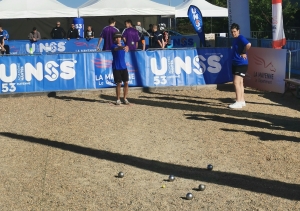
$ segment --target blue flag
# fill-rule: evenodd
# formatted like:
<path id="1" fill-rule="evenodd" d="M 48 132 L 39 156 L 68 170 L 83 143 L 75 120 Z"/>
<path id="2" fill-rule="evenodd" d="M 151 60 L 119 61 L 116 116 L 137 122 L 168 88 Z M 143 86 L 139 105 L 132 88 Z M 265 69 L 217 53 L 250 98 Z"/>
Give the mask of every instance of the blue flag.
<path id="1" fill-rule="evenodd" d="M 204 27 L 203 29 L 204 24 L 203 23 L 202 14 L 198 7 L 194 6 L 195 5 L 190 5 L 189 10 L 188 8 L 188 13 L 187 13 L 191 23 L 192 23 L 193 26 L 198 35 L 203 46 L 206 47 L 205 40 Z"/>

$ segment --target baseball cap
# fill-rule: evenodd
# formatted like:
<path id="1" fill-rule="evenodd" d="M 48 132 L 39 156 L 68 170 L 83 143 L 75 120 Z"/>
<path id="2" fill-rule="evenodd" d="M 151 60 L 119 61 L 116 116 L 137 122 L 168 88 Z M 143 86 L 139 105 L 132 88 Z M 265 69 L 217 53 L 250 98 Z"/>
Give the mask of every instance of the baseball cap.
<path id="1" fill-rule="evenodd" d="M 122 37 L 122 34 L 119 32 L 115 32 L 113 37 L 116 38 Z"/>

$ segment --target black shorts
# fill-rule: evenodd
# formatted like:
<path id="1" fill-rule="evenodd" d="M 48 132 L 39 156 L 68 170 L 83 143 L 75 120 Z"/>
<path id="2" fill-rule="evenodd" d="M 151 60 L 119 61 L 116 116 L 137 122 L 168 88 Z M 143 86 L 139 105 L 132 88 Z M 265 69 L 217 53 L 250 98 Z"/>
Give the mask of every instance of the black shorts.
<path id="1" fill-rule="evenodd" d="M 122 70 L 113 70 L 114 81 L 117 85 L 117 83 L 121 83 L 122 81 L 125 82 L 129 81 L 129 77 L 128 70 L 126 69 Z"/>
<path id="2" fill-rule="evenodd" d="M 232 73 L 233 75 L 237 75 L 243 77 L 245 77 L 248 67 L 248 65 L 242 65 L 238 66 L 232 65 Z"/>

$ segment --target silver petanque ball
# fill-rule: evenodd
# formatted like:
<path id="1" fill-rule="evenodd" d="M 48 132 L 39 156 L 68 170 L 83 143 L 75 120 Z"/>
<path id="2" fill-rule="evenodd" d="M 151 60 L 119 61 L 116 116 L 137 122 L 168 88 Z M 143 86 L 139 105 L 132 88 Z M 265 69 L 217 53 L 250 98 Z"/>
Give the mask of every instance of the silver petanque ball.
<path id="1" fill-rule="evenodd" d="M 213 171 L 213 165 L 209 164 L 207 167 L 207 169 L 211 171 L 212 169 Z"/>
<path id="2" fill-rule="evenodd" d="M 193 198 L 193 197 L 192 193 L 187 193 L 186 196 L 187 201 L 188 200 L 192 200 Z"/>
<path id="3" fill-rule="evenodd" d="M 119 172 L 118 175 L 119 178 L 123 178 L 124 176 L 124 172 Z"/>
<path id="4" fill-rule="evenodd" d="M 170 175 L 168 180 L 171 182 L 173 182 L 175 180 L 175 176 L 174 175 Z"/>
<path id="5" fill-rule="evenodd" d="M 201 184 L 200 184 L 198 189 L 201 191 L 204 191 L 206 187 L 205 185 Z"/>

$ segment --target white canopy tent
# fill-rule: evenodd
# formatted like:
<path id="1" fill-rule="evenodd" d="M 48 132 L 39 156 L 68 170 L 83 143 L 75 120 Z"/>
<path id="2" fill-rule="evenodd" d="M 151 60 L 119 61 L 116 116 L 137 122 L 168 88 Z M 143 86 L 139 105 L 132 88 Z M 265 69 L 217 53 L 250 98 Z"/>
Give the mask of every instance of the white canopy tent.
<path id="1" fill-rule="evenodd" d="M 214 5 L 204 0 L 185 0 L 184 2 L 179 5 L 175 7 L 175 16 L 176 18 L 183 17 L 188 17 L 187 14 L 188 9 L 190 5 L 193 5 L 198 7 L 201 11 L 203 17 L 228 17 L 228 9 Z"/>
<path id="2" fill-rule="evenodd" d="M 9 19 L 32 18 L 41 18 L 72 17 L 78 17 L 78 9 L 69 7 L 55 0 L 0 0 L 0 19 Z"/>
<path id="3" fill-rule="evenodd" d="M 175 7 L 173 7 L 162 4 L 157 3 L 150 0 L 94 0 L 90 0 L 84 4 L 79 7 L 79 17 L 104 16 L 120 16 L 127 15 L 125 16 L 141 15 L 145 16 L 154 15 L 175 15 Z"/>

